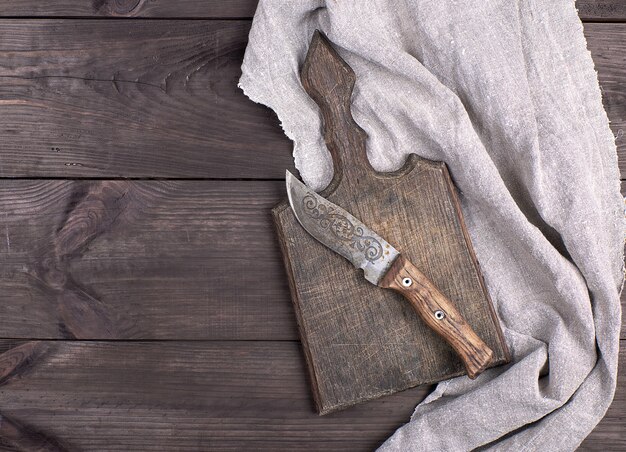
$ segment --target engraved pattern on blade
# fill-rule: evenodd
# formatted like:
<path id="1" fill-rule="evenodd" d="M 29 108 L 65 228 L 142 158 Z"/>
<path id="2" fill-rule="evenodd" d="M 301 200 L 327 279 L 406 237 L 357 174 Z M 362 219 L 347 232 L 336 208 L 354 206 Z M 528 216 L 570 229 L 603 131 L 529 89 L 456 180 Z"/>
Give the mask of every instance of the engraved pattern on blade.
<path id="1" fill-rule="evenodd" d="M 297 219 L 307 232 L 323 244 L 347 259 L 356 267 L 363 269 L 365 278 L 376 286 L 389 269 L 399 253 L 395 248 L 353 216 L 340 207 L 323 198 L 314 192 L 287 171 L 286 176 L 287 190 L 290 204 Z"/>
<path id="2" fill-rule="evenodd" d="M 329 229 L 338 239 L 348 242 L 350 246 L 363 252 L 365 257 L 368 261 L 373 262 L 383 257 L 383 248 L 380 242 L 375 238 L 371 236 L 366 236 L 362 227 L 354 225 L 348 218 L 336 212 L 332 206 L 320 203 L 313 195 L 309 193 L 302 200 L 302 205 L 304 212 L 312 218 L 318 221 L 320 226 L 325 229 Z"/>

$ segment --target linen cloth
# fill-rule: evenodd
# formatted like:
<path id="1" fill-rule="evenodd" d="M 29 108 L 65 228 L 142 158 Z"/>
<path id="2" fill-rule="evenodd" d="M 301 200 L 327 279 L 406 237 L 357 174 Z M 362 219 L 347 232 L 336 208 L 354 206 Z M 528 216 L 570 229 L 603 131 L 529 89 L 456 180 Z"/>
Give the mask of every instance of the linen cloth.
<path id="1" fill-rule="evenodd" d="M 575 449 L 603 416 L 613 397 L 616 382 L 621 315 L 619 298 L 623 277 L 623 210 L 615 145 L 601 101 L 600 89 L 573 0 L 396 0 L 261 0 L 255 15 L 239 85 L 250 98 L 275 110 L 287 135 L 293 140 L 295 163 L 307 185 L 320 190 L 332 179 L 332 164 L 322 138 L 319 110 L 300 85 L 299 74 L 314 29 L 322 29 L 357 75 L 352 107 L 355 120 L 368 133 L 367 150 L 372 165 L 381 172 L 400 168 L 409 152 L 447 163 L 459 192 L 469 232 L 514 359 L 512 364 L 487 371 L 473 382 L 464 376 L 440 383 L 432 394 L 417 407 L 411 419 L 380 447 L 381 451 L 436 450 L 457 451 L 481 448 L 485 450 L 550 451 Z"/>

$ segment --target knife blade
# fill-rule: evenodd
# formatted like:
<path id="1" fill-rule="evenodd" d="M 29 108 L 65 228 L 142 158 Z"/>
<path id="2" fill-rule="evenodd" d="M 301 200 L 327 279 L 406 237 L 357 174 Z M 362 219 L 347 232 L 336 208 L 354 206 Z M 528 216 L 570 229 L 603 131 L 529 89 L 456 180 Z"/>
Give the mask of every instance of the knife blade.
<path id="1" fill-rule="evenodd" d="M 366 280 L 379 287 L 393 290 L 403 295 L 410 303 L 422 320 L 453 348 L 462 361 L 469 377 L 473 380 L 488 367 L 493 357 L 493 352 L 475 332 L 448 298 L 421 272 L 395 248 L 379 235 L 345 210 L 322 197 L 298 180 L 294 175 L 286 171 L 286 183 L 289 202 L 297 220 L 308 233 L 324 245 L 348 260 L 357 268 L 362 269 Z"/>

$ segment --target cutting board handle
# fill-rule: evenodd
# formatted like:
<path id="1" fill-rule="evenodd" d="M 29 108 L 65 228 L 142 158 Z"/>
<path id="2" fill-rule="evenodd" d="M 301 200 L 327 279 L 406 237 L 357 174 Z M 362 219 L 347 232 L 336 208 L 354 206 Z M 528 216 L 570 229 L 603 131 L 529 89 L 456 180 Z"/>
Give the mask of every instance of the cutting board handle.
<path id="1" fill-rule="evenodd" d="M 334 177 L 329 187 L 336 187 L 340 180 L 347 179 L 352 183 L 357 183 L 364 174 L 373 171 L 366 154 L 366 144 L 367 134 L 353 119 L 351 111 L 351 98 L 356 77 L 353 71 L 339 55 L 322 32 L 316 30 L 314 34 L 304 63 L 301 72 L 301 79 L 304 89 L 320 108 L 323 124 L 323 135 L 328 149 L 332 156 L 334 168 Z"/>

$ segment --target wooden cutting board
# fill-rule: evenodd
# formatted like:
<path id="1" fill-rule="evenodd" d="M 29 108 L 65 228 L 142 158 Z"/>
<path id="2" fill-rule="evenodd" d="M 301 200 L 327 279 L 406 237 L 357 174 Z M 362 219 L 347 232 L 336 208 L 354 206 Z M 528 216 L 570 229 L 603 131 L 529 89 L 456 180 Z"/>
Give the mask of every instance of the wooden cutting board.
<path id="1" fill-rule="evenodd" d="M 509 361 L 509 354 L 466 229 L 453 183 L 445 163 L 425 160 L 412 153 L 401 170 L 391 173 L 378 173 L 370 166 L 366 154 L 366 134 L 353 120 L 350 107 L 355 75 L 320 32 L 315 32 L 301 74 L 302 84 L 321 109 L 325 141 L 334 161 L 334 179 L 321 194 L 357 217 L 388 241 L 411 261 L 451 299 L 471 326 L 495 353 L 494 366 Z M 324 414 L 367 400 L 418 385 L 435 382 L 465 373 L 462 363 L 450 347 L 425 325 L 402 296 L 375 286 L 365 280 L 361 271 L 311 237 L 297 222 L 288 203 L 284 201 L 272 210 L 283 254 L 317 410 Z"/>

